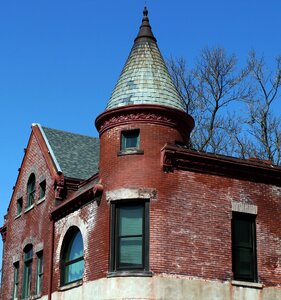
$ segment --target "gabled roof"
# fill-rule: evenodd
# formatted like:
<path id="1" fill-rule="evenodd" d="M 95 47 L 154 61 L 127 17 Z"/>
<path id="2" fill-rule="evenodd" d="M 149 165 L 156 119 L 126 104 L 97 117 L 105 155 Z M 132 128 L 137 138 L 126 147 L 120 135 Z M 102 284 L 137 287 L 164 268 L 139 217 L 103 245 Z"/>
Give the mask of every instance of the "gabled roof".
<path id="1" fill-rule="evenodd" d="M 147 9 L 145 7 L 141 26 L 129 56 L 111 96 L 106 109 L 112 109 L 123 106 L 145 104 L 153 104 L 175 108 L 186 112 L 186 106 L 184 101 L 180 96 L 172 80 L 159 49 L 157 45 L 156 39 L 153 34 L 149 22 Z"/>
<path id="2" fill-rule="evenodd" d="M 87 179 L 98 172 L 99 158 L 99 140 L 100 139 L 82 135 L 49 128 L 41 126 L 43 136 L 46 141 L 48 147 L 50 152 L 54 157 L 55 162 L 57 165 L 58 169 L 62 171 L 65 177 L 80 179 Z"/>

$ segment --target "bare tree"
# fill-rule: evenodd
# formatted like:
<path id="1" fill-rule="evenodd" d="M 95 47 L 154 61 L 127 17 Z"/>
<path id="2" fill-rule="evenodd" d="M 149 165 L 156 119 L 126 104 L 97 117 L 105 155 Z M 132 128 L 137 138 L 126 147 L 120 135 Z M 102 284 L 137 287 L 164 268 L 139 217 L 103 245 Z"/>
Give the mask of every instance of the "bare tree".
<path id="1" fill-rule="evenodd" d="M 215 153 L 233 154 L 233 130 L 229 130 L 234 127 L 237 132 L 236 119 L 228 113 L 228 107 L 233 104 L 247 99 L 251 96 L 251 91 L 245 81 L 250 69 L 248 67 L 237 71 L 237 60 L 235 55 L 227 55 L 224 49 L 220 48 L 212 48 L 214 49 L 205 48 L 202 52 L 194 68 L 188 70 L 186 62 L 183 58 L 177 59 L 171 58 L 168 62 L 168 67 L 174 82 L 181 96 L 186 102 L 188 112 L 194 117 L 196 124 L 191 136 L 191 147 L 201 151 L 207 151 Z"/>
<path id="2" fill-rule="evenodd" d="M 281 163 L 281 109 L 280 92 L 281 82 L 281 56 L 277 57 L 275 70 L 269 70 L 266 65 L 263 57 L 259 59 L 253 50 L 249 57 L 249 68 L 251 69 L 252 79 L 252 84 L 255 90 L 254 99 L 248 103 L 248 112 L 246 118 L 247 129 L 251 136 L 244 136 L 241 142 L 241 151 L 245 146 L 245 142 L 248 145 L 246 153 L 246 157 L 254 157 L 270 161 L 273 163 L 280 165 Z"/>

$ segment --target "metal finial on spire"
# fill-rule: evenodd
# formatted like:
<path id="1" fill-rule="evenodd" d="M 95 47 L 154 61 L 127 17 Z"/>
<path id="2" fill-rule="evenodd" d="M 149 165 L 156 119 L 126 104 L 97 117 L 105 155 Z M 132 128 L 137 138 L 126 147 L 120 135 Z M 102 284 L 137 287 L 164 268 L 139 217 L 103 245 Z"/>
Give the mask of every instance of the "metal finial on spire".
<path id="1" fill-rule="evenodd" d="M 139 32 L 135 40 L 135 41 L 141 38 L 149 38 L 155 41 L 156 43 L 156 39 L 153 34 L 151 28 L 149 21 L 148 15 L 148 11 L 146 6 L 144 6 L 142 22 Z"/>
<path id="2" fill-rule="evenodd" d="M 144 17 L 148 16 L 148 11 L 146 6 L 144 6 L 143 15 Z"/>

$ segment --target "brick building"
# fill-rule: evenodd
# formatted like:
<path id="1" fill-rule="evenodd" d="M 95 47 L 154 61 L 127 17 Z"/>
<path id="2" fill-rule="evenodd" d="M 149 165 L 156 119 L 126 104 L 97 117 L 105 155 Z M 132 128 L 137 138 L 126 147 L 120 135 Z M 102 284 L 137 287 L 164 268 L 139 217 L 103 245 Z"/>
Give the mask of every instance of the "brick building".
<path id="1" fill-rule="evenodd" d="M 100 137 L 94 138 L 61 131 L 34 124 L 1 232 L 4 243 L 2 285 L 2 299 L 46 299 L 51 300 L 82 299 L 107 300 L 111 299 L 182 300 L 281 300 L 281 168 L 253 160 L 243 160 L 193 151 L 186 146 L 195 121 L 185 112 L 185 105 L 175 89 L 153 35 L 145 9 L 141 26 L 126 63 L 104 112 L 97 117 L 96 124 Z"/>

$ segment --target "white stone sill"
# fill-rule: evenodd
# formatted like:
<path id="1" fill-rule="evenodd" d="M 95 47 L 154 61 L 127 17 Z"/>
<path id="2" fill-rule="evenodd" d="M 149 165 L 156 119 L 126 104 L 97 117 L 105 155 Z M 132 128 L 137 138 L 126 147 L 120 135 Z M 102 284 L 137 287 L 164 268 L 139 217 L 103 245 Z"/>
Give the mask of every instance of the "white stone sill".
<path id="1" fill-rule="evenodd" d="M 68 290 L 82 285 L 83 283 L 83 281 L 81 280 L 77 280 L 79 281 L 76 281 L 72 283 L 67 284 L 63 286 L 59 287 L 58 291 L 60 291 L 60 292 Z"/>
<path id="2" fill-rule="evenodd" d="M 251 282 L 244 281 L 232 280 L 231 283 L 233 286 L 238 286 L 252 288 L 261 289 L 263 288 L 263 284 L 259 283 Z"/>
<path id="3" fill-rule="evenodd" d="M 27 207 L 24 211 L 24 213 L 26 213 L 33 209 L 34 208 L 34 204 L 30 205 L 32 206 Z"/>
<path id="4" fill-rule="evenodd" d="M 16 215 L 14 219 L 16 220 L 17 219 L 21 217 L 21 213 L 20 213 Z M 14 299 L 17 300 L 17 298 Z"/>
<path id="5" fill-rule="evenodd" d="M 44 197 L 40 199 L 37 201 L 37 205 L 38 205 L 43 202 L 44 202 L 45 198 L 45 195 Z"/>

